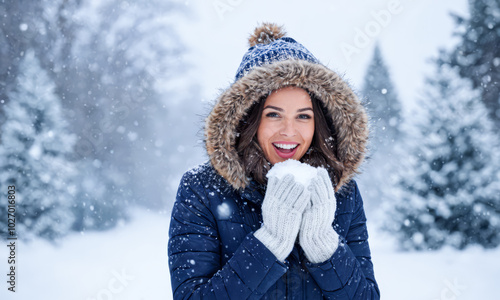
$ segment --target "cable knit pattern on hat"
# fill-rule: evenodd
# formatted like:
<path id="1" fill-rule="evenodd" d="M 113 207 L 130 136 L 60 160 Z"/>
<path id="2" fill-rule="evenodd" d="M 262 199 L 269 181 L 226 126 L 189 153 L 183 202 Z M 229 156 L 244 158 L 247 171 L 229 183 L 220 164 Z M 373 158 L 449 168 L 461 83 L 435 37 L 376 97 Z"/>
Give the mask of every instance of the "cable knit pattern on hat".
<path id="1" fill-rule="evenodd" d="M 314 63 L 320 63 L 303 45 L 288 37 L 284 37 L 269 44 L 264 45 L 260 44 L 250 48 L 244 56 L 235 76 L 235 81 L 236 81 L 247 74 L 256 67 L 262 66 L 266 64 L 270 64 L 274 62 L 286 60 L 290 59 L 295 60 L 302 60 Z"/>

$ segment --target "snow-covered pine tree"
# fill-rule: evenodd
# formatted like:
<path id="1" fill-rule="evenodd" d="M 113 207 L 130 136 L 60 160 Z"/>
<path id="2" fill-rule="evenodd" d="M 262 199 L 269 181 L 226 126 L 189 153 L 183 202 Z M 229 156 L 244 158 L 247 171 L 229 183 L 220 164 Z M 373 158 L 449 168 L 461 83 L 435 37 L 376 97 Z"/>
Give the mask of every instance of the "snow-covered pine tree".
<path id="1" fill-rule="evenodd" d="M 393 166 L 393 162 L 396 162 L 396 150 L 397 146 L 401 141 L 401 125 L 402 121 L 401 112 L 401 104 L 398 98 L 394 84 L 392 82 L 388 68 L 382 56 L 378 43 L 374 50 L 373 57 L 366 71 L 362 93 L 362 97 L 366 100 L 371 124 L 370 133 L 371 137 L 370 142 L 370 156 L 363 172 L 359 178 L 359 182 L 364 196 L 367 200 L 368 205 L 379 205 L 382 200 L 386 191 L 387 186 L 393 184 L 392 179 L 389 175 Z"/>
<path id="2" fill-rule="evenodd" d="M 72 179 L 76 171 L 72 162 L 68 161 L 66 157 L 72 150 L 76 137 L 66 130 L 67 124 L 63 118 L 60 100 L 54 93 L 55 86 L 46 73 L 41 67 L 32 50 L 26 52 L 20 66 L 17 85 L 15 89 L 7 92 L 9 101 L 4 108 L 6 119 L 3 125 L 0 148 L 0 185 L 4 191 L 10 185 L 14 185 L 16 190 L 16 233 L 20 239 L 30 239 L 34 236 L 40 236 L 49 239 L 53 239 L 62 236 L 71 228 L 74 218 L 71 209 L 76 188 Z M 0 214 L 7 216 L 6 205 L 0 205 Z M 0 222 L 5 222 L 7 218 L 0 218 Z M 8 226 L 1 225 L 3 231 Z"/>
<path id="3" fill-rule="evenodd" d="M 394 199 L 386 203 L 389 208 L 387 215 L 391 218 L 386 227 L 397 236 L 403 249 L 437 249 L 445 245 L 461 249 L 471 244 L 479 244 L 486 248 L 497 247 L 500 243 L 500 157 L 497 149 L 498 139 L 492 129 L 492 123 L 487 116 L 487 111 L 480 99 L 480 92 L 472 89 L 471 84 L 467 79 L 460 78 L 456 69 L 446 65 L 437 64 L 437 71 L 434 78 L 426 82 L 425 95 L 420 104 L 407 133 L 408 159 L 400 162 L 404 165 L 399 174 L 399 185 L 394 194 Z"/>
<path id="4" fill-rule="evenodd" d="M 457 47 L 450 53 L 444 54 L 442 59 L 451 65 L 459 67 L 460 76 L 471 80 L 474 88 L 481 90 L 482 100 L 489 111 L 489 115 L 493 120 L 497 129 L 500 129 L 500 15 L 500 0 L 469 0 L 469 17 L 462 17 L 457 15 L 453 15 L 458 25 L 458 31 L 456 35 L 460 36 L 460 41 Z"/>
<path id="5" fill-rule="evenodd" d="M 367 101 L 367 107 L 372 123 L 372 147 L 375 152 L 377 149 L 386 150 L 391 147 L 394 141 L 399 139 L 400 135 L 401 111 L 401 104 L 399 100 L 390 76 L 389 70 L 382 56 L 378 43 L 375 47 L 373 57 L 367 69 L 364 79 L 364 83 L 362 91 L 362 95 Z"/>

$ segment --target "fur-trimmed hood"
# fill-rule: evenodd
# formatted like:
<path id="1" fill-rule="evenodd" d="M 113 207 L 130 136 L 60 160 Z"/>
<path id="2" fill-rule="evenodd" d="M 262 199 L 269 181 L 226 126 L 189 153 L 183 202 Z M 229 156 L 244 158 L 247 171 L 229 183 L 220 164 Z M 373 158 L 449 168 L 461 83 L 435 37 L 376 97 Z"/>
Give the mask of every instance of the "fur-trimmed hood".
<path id="1" fill-rule="evenodd" d="M 286 86 L 294 86 L 302 88 L 315 95 L 323 104 L 327 112 L 327 119 L 331 128 L 335 128 L 336 132 L 334 138 L 337 144 L 337 155 L 344 168 L 343 176 L 339 179 L 336 189 L 338 190 L 356 174 L 365 156 L 368 133 L 367 115 L 364 108 L 347 83 L 336 73 L 321 64 L 301 59 L 286 59 L 255 67 L 246 74 L 237 80 L 219 96 L 215 105 L 206 120 L 205 131 L 205 137 L 206 149 L 212 165 L 219 174 L 223 177 L 236 189 L 242 189 L 246 187 L 250 179 L 246 176 L 243 164 L 237 153 L 236 146 L 237 128 L 241 120 L 245 118 L 250 107 L 260 99 L 267 96 L 273 91 Z"/>

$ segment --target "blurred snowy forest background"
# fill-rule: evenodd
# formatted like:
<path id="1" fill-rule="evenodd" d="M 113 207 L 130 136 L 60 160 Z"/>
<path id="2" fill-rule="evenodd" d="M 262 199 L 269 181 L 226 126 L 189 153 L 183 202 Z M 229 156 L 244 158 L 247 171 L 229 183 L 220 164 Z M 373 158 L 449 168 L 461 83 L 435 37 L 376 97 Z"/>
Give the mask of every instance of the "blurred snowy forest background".
<path id="1" fill-rule="evenodd" d="M 28 238 L 33 235 L 54 239 L 72 231 L 105 230 L 127 219 L 127 209 L 137 205 L 155 209 L 165 209 L 171 205 L 176 186 L 172 183 L 200 152 L 194 147 L 197 123 L 192 121 L 197 113 L 195 103 L 199 101 L 197 82 L 189 79 L 189 65 L 182 59 L 186 49 L 175 27 L 176 18 L 189 16 L 189 11 L 183 4 L 166 1 L 142 1 L 136 4 L 123 1 L 16 1 L 2 4 L 0 13 L 3 15 L 1 72 L 2 92 L 1 120 L 2 126 L 0 161 L 2 187 L 15 184 L 18 191 L 18 233 L 21 238 Z"/>
<path id="2" fill-rule="evenodd" d="M 409 293 L 398 269 L 389 269 L 397 262 L 418 270 L 418 257 L 423 257 L 422 266 L 448 268 L 467 288 L 455 289 L 455 299 L 478 299 L 468 295 L 492 296 L 492 286 L 483 278 L 500 278 L 500 265 L 487 260 L 499 255 L 500 228 L 500 0 L 441 1 L 375 1 L 362 7 L 333 1 L 329 4 L 313 0 L 306 9 L 301 1 L 291 1 L 285 6 L 257 1 L 199 1 L 45 0 L 41 1 L 0 1 L 0 188 L 5 195 L 8 185 L 16 185 L 16 232 L 22 243 L 20 258 L 25 270 L 19 281 L 19 296 L 49 295 L 55 299 L 151 299 L 170 298 L 166 250 L 169 216 L 181 174 L 206 159 L 203 146 L 203 121 L 220 90 L 228 86 L 247 47 L 247 36 L 260 21 L 272 21 L 284 25 L 291 37 L 297 39 L 329 67 L 345 75 L 366 105 L 371 116 L 372 136 L 370 156 L 358 180 L 368 217 L 376 275 L 386 299 L 428 299 L 419 294 Z M 457 261 L 486 275 L 473 280 L 466 272 L 456 272 L 443 258 L 451 255 Z M 118 294 L 107 283 L 125 268 L 131 279 Z M 72 288 L 37 281 L 36 270 L 46 270 L 57 266 L 47 280 L 66 281 Z M 7 237 L 7 197 L 1 197 L 0 230 L 2 241 Z M 443 299 L 443 278 L 435 278 L 426 296 Z M 85 278 L 80 285 L 66 273 Z M 477 265 L 476 256 L 482 256 L 484 265 Z M 421 272 L 412 275 L 423 284 Z M 20 299 L 10 293 L 7 299 Z M 2 258 L 2 270 L 8 270 Z M 392 279 L 401 283 L 395 288 Z"/>

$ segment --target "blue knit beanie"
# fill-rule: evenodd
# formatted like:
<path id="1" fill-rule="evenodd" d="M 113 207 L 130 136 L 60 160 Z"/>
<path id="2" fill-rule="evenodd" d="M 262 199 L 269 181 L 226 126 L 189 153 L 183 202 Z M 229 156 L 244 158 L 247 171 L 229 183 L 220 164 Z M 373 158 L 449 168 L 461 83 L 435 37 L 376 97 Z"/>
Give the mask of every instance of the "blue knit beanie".
<path id="1" fill-rule="evenodd" d="M 251 46 L 245 54 L 235 76 L 235 82 L 247 74 L 256 67 L 280 61 L 291 59 L 296 59 L 305 60 L 313 63 L 320 64 L 319 60 L 301 44 L 289 37 L 284 37 L 285 33 L 282 27 L 272 24 L 266 23 L 259 27 L 250 38 L 249 42 Z"/>

